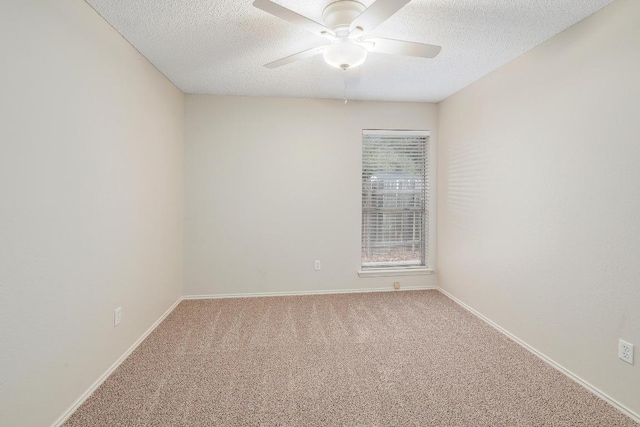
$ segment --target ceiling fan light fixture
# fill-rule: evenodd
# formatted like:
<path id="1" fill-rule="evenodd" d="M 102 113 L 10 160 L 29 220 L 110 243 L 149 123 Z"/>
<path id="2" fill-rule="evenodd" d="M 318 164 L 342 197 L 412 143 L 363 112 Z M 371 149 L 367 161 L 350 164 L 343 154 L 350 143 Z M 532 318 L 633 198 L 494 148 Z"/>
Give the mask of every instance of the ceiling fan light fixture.
<path id="1" fill-rule="evenodd" d="M 368 51 L 362 46 L 351 40 L 342 40 L 327 47 L 324 51 L 323 56 L 325 61 L 331 66 L 345 70 L 350 69 L 362 64 L 366 59 Z"/>

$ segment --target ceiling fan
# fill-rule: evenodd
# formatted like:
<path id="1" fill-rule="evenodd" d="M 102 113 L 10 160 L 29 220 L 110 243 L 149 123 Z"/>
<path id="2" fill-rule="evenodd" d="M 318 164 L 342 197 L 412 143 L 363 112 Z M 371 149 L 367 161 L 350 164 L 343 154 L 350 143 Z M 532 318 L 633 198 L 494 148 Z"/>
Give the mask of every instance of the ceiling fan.
<path id="1" fill-rule="evenodd" d="M 368 7 L 355 0 L 340 0 L 330 3 L 324 10 L 322 16 L 322 24 L 301 15 L 270 0 L 254 0 L 253 6 L 293 24 L 298 25 L 313 33 L 324 37 L 330 40 L 330 44 L 306 50 L 264 65 L 268 68 L 274 68 L 317 55 L 323 54 L 324 60 L 330 65 L 345 70 L 353 68 L 363 63 L 369 52 L 431 58 L 435 57 L 441 50 L 441 46 L 383 38 L 369 37 L 365 36 L 377 27 L 409 2 L 411 0 L 377 0 Z"/>

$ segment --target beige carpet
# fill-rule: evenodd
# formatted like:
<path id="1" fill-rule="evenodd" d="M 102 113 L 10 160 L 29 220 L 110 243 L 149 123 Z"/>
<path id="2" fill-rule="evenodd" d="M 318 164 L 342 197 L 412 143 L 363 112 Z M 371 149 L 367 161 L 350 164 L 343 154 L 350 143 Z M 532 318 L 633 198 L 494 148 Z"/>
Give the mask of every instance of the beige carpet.
<path id="1" fill-rule="evenodd" d="M 435 291 L 406 292 L 184 301 L 71 417 L 65 426 L 478 426 L 633 426 L 637 424 L 594 396 Z"/>

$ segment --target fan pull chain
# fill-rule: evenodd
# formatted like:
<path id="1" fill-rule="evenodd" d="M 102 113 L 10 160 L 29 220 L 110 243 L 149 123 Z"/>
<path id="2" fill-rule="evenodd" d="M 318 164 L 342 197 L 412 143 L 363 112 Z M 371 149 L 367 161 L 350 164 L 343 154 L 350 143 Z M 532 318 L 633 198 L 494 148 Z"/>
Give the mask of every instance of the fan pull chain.
<path id="1" fill-rule="evenodd" d="M 346 103 L 348 102 L 346 94 L 347 90 L 347 82 L 346 69 L 343 69 L 343 77 L 344 89 L 343 96 L 344 100 L 344 104 L 348 104 Z"/>

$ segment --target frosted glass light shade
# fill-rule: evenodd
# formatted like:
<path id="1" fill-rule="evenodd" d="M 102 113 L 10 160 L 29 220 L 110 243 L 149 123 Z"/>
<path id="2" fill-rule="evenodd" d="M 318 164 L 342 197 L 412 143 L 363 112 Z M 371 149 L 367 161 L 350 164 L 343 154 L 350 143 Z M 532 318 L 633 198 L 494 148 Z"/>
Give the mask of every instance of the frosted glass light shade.
<path id="1" fill-rule="evenodd" d="M 346 69 L 354 68 L 364 62 L 368 53 L 366 49 L 351 40 L 345 40 L 333 44 L 326 48 L 323 54 L 324 59 L 328 64 L 337 68 Z"/>

